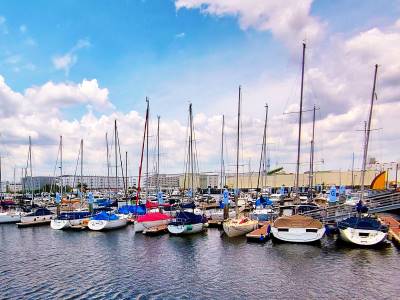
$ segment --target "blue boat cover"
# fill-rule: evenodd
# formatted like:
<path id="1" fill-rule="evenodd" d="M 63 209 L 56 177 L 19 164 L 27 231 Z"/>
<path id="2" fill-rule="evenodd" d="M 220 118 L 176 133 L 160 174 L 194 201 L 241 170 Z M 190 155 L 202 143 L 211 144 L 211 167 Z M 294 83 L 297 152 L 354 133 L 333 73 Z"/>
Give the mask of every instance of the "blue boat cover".
<path id="1" fill-rule="evenodd" d="M 183 209 L 194 209 L 196 206 L 194 202 L 189 202 L 191 203 L 182 203 L 181 206 Z"/>
<path id="2" fill-rule="evenodd" d="M 62 220 L 70 220 L 83 219 L 88 217 L 92 214 L 88 211 L 83 211 L 79 212 L 65 212 L 60 214 L 57 219 Z"/>
<path id="3" fill-rule="evenodd" d="M 91 220 L 105 220 L 109 221 L 114 220 L 118 220 L 119 218 L 116 214 L 104 212 L 100 212 L 100 213 L 92 217 L 91 216 Z"/>
<path id="4" fill-rule="evenodd" d="M 207 219 L 202 216 L 190 212 L 181 211 L 176 214 L 175 221 L 174 221 L 169 224 L 174 225 L 187 225 L 192 224 L 205 223 Z"/>
<path id="5" fill-rule="evenodd" d="M 40 208 L 38 209 L 33 212 L 28 214 L 27 216 L 39 216 L 48 215 L 52 215 L 53 213 L 46 208 Z"/>
<path id="6" fill-rule="evenodd" d="M 125 206 L 121 206 L 118 210 L 119 213 L 124 214 L 130 214 L 142 215 L 146 214 L 146 210 L 145 205 L 123 205 Z"/>
<path id="7" fill-rule="evenodd" d="M 376 219 L 369 217 L 350 217 L 338 223 L 338 227 L 342 229 L 348 228 L 348 227 L 356 229 L 373 230 L 377 230 L 385 232 L 387 231 L 387 226 L 382 224 L 381 222 Z"/>

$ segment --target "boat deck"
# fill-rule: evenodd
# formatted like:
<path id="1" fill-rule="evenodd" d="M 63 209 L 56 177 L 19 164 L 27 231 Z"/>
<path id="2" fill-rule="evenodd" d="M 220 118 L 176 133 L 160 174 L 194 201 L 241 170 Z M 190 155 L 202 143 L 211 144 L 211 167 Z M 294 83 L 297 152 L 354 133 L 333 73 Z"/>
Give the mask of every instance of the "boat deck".
<path id="1" fill-rule="evenodd" d="M 261 242 L 265 242 L 269 237 L 269 233 L 267 233 L 268 227 L 270 224 L 270 222 L 263 222 L 264 224 L 259 228 L 247 234 L 246 235 L 248 241 Z"/>
<path id="2" fill-rule="evenodd" d="M 388 216 L 380 216 L 381 221 L 387 225 L 389 227 L 388 238 L 390 240 L 395 244 L 398 246 L 400 246 L 400 222 L 395 219 L 395 218 Z"/>
<path id="3" fill-rule="evenodd" d="M 41 226 L 50 224 L 51 220 L 45 220 L 43 221 L 28 222 L 20 223 L 16 223 L 18 227 L 19 228 L 28 227 L 37 226 Z"/>

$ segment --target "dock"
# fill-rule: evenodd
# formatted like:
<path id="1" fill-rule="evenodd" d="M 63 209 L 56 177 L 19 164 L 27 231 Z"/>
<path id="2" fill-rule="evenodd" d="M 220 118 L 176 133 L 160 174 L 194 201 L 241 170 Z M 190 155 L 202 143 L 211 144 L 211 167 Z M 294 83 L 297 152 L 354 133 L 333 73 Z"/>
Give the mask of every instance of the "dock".
<path id="1" fill-rule="evenodd" d="M 395 219 L 395 218 L 388 216 L 380 216 L 381 221 L 386 224 L 389 228 L 388 235 L 388 240 L 391 240 L 396 246 L 400 246 L 400 222 Z"/>
<path id="2" fill-rule="evenodd" d="M 45 220 L 41 221 L 29 222 L 20 223 L 16 223 L 18 227 L 19 228 L 30 227 L 34 226 L 38 226 L 49 225 L 51 221 L 52 220 Z"/>
<path id="3" fill-rule="evenodd" d="M 143 233 L 143 234 L 148 235 L 159 235 L 164 234 L 168 232 L 168 225 L 164 224 L 163 225 L 155 226 L 144 230 Z"/>
<path id="4" fill-rule="evenodd" d="M 268 228 L 270 226 L 270 222 L 265 222 L 261 227 L 245 235 L 248 241 L 257 242 L 264 242 L 269 239 L 269 235 Z"/>
<path id="5" fill-rule="evenodd" d="M 208 220 L 208 227 L 213 228 L 222 228 L 222 225 L 223 221 L 213 220 Z"/>

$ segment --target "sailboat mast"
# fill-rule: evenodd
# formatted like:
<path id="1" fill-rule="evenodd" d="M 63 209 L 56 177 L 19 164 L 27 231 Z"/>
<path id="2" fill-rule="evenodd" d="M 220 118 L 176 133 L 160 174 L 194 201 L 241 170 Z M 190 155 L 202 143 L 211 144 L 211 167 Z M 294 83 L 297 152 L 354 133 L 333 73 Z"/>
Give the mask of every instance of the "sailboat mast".
<path id="1" fill-rule="evenodd" d="M 80 159 L 80 177 L 81 179 L 80 178 L 81 183 L 80 187 L 81 195 L 81 204 L 83 201 L 83 139 L 81 139 L 80 147 L 81 152 Z"/>
<path id="2" fill-rule="evenodd" d="M 63 191 L 63 147 L 62 136 L 60 136 L 60 185 L 61 193 L 61 197 L 62 199 Z"/>
<path id="3" fill-rule="evenodd" d="M 116 188 L 116 192 L 118 192 L 119 185 L 118 184 L 118 159 L 117 150 L 118 152 L 117 143 L 117 120 L 115 120 L 114 125 L 114 139 L 115 157 L 115 176 Z"/>
<path id="4" fill-rule="evenodd" d="M 125 174 L 126 172 L 125 177 L 125 194 L 126 200 L 127 202 L 128 190 L 128 175 L 127 171 L 128 161 L 128 153 L 126 150 L 125 155 Z"/>
<path id="5" fill-rule="evenodd" d="M 147 123 L 146 132 L 146 199 L 148 199 L 149 191 L 149 119 L 147 119 L 148 125 Z M 149 106 L 149 99 L 147 98 L 148 108 Z"/>
<path id="6" fill-rule="evenodd" d="M 31 194 L 32 199 L 31 201 L 31 205 L 33 205 L 34 197 L 33 177 L 32 174 L 32 149 L 31 136 L 29 136 L 29 158 L 30 176 Z"/>
<path id="7" fill-rule="evenodd" d="M 106 146 L 107 162 L 107 182 L 108 190 L 109 200 L 111 199 L 110 182 L 110 170 L 109 153 L 108 135 L 108 133 L 106 133 L 105 138 L 106 142 Z"/>
<path id="8" fill-rule="evenodd" d="M 366 164 L 368 152 L 369 139 L 370 135 L 371 125 L 372 115 L 373 109 L 374 99 L 376 95 L 375 88 L 376 90 L 376 83 L 378 66 L 377 64 L 375 65 L 374 78 L 373 87 L 371 97 L 371 101 L 368 120 L 367 125 L 365 143 L 364 147 L 363 162 L 362 167 L 361 188 L 361 200 L 365 199 L 364 198 L 365 180 Z"/>
<path id="9" fill-rule="evenodd" d="M 145 126 L 144 130 L 142 143 L 141 158 L 139 167 L 139 171 L 138 184 L 136 196 L 136 205 L 138 205 L 139 201 L 140 192 L 141 188 L 141 178 L 143 159 L 144 151 L 146 135 L 147 128 L 148 124 L 149 110 L 149 104 L 147 96 L 146 99 L 147 105 L 145 121 Z"/>
<path id="10" fill-rule="evenodd" d="M 157 191 L 161 190 L 160 189 L 159 179 L 160 165 L 160 116 L 157 116 L 157 181 L 156 183 L 157 187 Z"/>
<path id="11" fill-rule="evenodd" d="M 310 151 L 310 162 L 309 181 L 309 192 L 311 196 L 311 200 L 312 198 L 313 181 L 314 173 L 314 146 L 315 128 L 315 124 L 316 108 L 314 104 L 313 111 L 313 116 L 312 135 Z"/>
<path id="12" fill-rule="evenodd" d="M 307 44 L 303 43 L 302 65 L 301 85 L 300 100 L 300 102 L 299 121 L 298 132 L 298 136 L 297 155 L 296 174 L 295 191 L 298 198 L 298 194 L 299 188 L 299 182 L 300 162 L 300 156 L 301 140 L 301 136 L 302 116 L 303 96 L 304 75 L 305 57 L 305 53 L 306 45 Z"/>
<path id="13" fill-rule="evenodd" d="M 193 128 L 192 109 L 192 104 L 190 104 L 189 107 L 189 122 L 190 130 L 189 149 L 189 165 L 191 169 L 191 198 L 193 201 L 194 195 L 194 169 L 193 150 Z"/>
<path id="14" fill-rule="evenodd" d="M 266 176 L 266 172 L 265 172 L 266 166 L 266 134 L 267 124 L 268 110 L 268 106 L 267 104 L 265 105 L 266 111 L 263 135 L 262 146 L 260 158 L 259 169 L 258 173 L 257 186 L 257 192 L 260 187 L 260 178 L 261 180 L 261 185 L 264 185 L 264 181 L 261 177 L 261 176 Z M 261 173 L 261 172 L 265 173 L 263 175 Z M 262 169 L 263 166 L 263 171 Z"/>
<path id="15" fill-rule="evenodd" d="M 238 207 L 239 187 L 239 156 L 240 136 L 240 121 L 241 101 L 241 86 L 239 86 L 238 99 L 238 113 L 237 132 L 237 140 L 236 167 L 236 185 L 235 198 L 235 202 L 236 218 L 238 218 L 238 214 L 239 212 Z"/>
<path id="16" fill-rule="evenodd" d="M 267 163 L 267 133 L 268 115 L 268 104 L 266 104 L 265 107 L 266 111 L 264 129 L 264 136 L 263 141 L 264 139 L 263 152 L 264 150 L 263 159 L 264 170 L 263 184 L 265 188 L 267 185 Z"/>
<path id="17" fill-rule="evenodd" d="M 220 184 L 221 194 L 223 193 L 224 183 L 224 179 L 223 181 L 224 175 L 224 160 L 223 156 L 224 154 L 224 131 L 225 119 L 223 114 L 222 118 L 222 122 L 221 139 L 221 173 Z"/>
<path id="18" fill-rule="evenodd" d="M 352 154 L 352 165 L 351 180 L 351 184 L 353 190 L 354 188 L 354 151 Z"/>

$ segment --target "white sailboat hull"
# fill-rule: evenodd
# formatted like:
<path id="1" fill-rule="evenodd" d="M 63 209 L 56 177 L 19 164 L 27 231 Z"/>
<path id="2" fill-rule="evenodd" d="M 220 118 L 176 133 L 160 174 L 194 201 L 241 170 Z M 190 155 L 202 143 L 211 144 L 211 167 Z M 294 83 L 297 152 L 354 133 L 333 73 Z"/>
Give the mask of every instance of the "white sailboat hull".
<path id="1" fill-rule="evenodd" d="M 211 213 L 211 220 L 216 221 L 223 221 L 224 219 L 223 211 L 219 211 L 217 212 Z M 235 211 L 229 211 L 229 218 L 234 218 L 236 215 Z"/>
<path id="2" fill-rule="evenodd" d="M 21 221 L 21 214 L 19 213 L 7 212 L 3 212 L 1 213 L 0 214 L 0 224 L 3 223 L 16 223 Z"/>
<path id="3" fill-rule="evenodd" d="M 244 235 L 258 228 L 258 221 L 250 220 L 246 222 L 241 224 L 238 222 L 232 223 L 234 222 L 228 221 L 223 223 L 223 227 L 225 234 L 229 237 L 235 237 Z"/>
<path id="4" fill-rule="evenodd" d="M 207 226 L 206 224 L 202 223 L 195 223 L 197 224 L 183 225 L 168 225 L 168 232 L 174 235 L 182 235 L 198 233 L 203 231 Z"/>
<path id="5" fill-rule="evenodd" d="M 274 238 L 285 242 L 302 243 L 309 243 L 314 242 L 320 240 L 323 236 L 325 232 L 325 228 L 323 227 L 319 229 L 312 229 L 312 232 L 307 232 L 307 228 L 290 228 L 281 229 L 283 228 L 278 228 L 271 226 L 271 232 Z"/>
<path id="6" fill-rule="evenodd" d="M 127 226 L 127 218 L 119 218 L 121 219 L 113 220 L 90 220 L 88 224 L 88 228 L 91 230 L 98 231 L 115 229 Z"/>
<path id="7" fill-rule="evenodd" d="M 86 221 L 89 219 L 81 219 L 63 220 L 53 219 L 52 221 L 51 219 L 50 227 L 55 230 L 62 230 L 67 229 L 72 227 L 70 226 L 78 226 L 83 224 L 85 220 Z"/>
<path id="8" fill-rule="evenodd" d="M 143 222 L 139 222 L 135 221 L 134 224 L 134 231 L 137 232 L 143 232 L 143 231 L 152 227 L 163 225 L 166 225 L 171 221 L 168 219 L 164 220 L 160 220 Z"/>
<path id="9" fill-rule="evenodd" d="M 349 227 L 345 229 L 339 229 L 340 233 L 340 237 L 343 241 L 351 243 L 358 245 L 369 246 L 375 245 L 382 242 L 386 239 L 387 235 L 387 233 L 381 231 L 375 230 L 355 229 L 353 228 Z"/>

